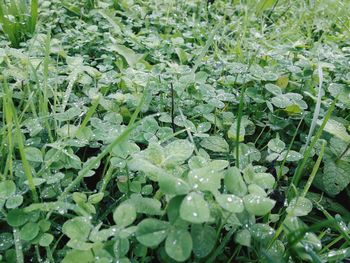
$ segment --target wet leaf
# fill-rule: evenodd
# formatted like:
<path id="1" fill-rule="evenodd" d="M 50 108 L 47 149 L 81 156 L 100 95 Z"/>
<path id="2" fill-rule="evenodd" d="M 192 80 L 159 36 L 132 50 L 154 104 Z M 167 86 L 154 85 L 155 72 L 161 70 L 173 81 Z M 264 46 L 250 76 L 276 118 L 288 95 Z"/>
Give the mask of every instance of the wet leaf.
<path id="1" fill-rule="evenodd" d="M 286 208 L 287 213 L 291 216 L 304 216 L 308 214 L 312 211 L 312 204 L 310 200 L 304 197 L 299 197 L 292 199 L 287 209 Z"/>
<path id="2" fill-rule="evenodd" d="M 227 142 L 221 137 L 217 136 L 212 136 L 205 138 L 201 141 L 200 145 L 204 148 L 210 150 L 214 152 L 224 152 L 224 153 L 229 151 L 229 146 Z"/>
<path id="3" fill-rule="evenodd" d="M 216 243 L 216 232 L 214 228 L 208 225 L 193 224 L 191 227 L 191 233 L 193 244 L 193 252 L 197 258 L 203 258 L 207 256 L 213 249 Z"/>
<path id="4" fill-rule="evenodd" d="M 268 148 L 272 151 L 274 152 L 281 153 L 285 148 L 285 143 L 279 139 L 277 138 L 270 140 L 268 144 Z"/>
<path id="5" fill-rule="evenodd" d="M 21 239 L 26 240 L 24 241 L 29 241 L 35 238 L 38 234 L 40 229 L 38 224 L 36 223 L 29 222 L 22 227 L 20 231 L 20 235 Z"/>
<path id="6" fill-rule="evenodd" d="M 62 232 L 66 235 L 73 240 L 86 241 L 92 228 L 92 226 L 90 223 L 89 219 L 85 217 L 76 217 L 74 218 L 69 220 L 64 223 L 62 228 Z"/>
<path id="7" fill-rule="evenodd" d="M 249 231 L 250 230 L 244 229 L 239 231 L 238 231 L 235 236 L 235 242 L 243 246 L 250 247 L 251 245 L 251 235 Z"/>
<path id="8" fill-rule="evenodd" d="M 250 194 L 243 197 L 244 204 L 247 211 L 251 214 L 258 216 L 262 216 L 270 212 L 271 210 L 274 206 L 276 202 L 266 197 L 255 195 L 257 194 Z"/>
<path id="9" fill-rule="evenodd" d="M 187 260 L 190 256 L 192 251 L 192 239 L 190 234 L 187 230 L 183 229 L 178 229 L 172 228 L 174 229 L 171 229 L 166 239 L 165 244 L 165 250 L 168 255 L 173 259 L 177 261 L 183 261 Z"/>
<path id="10" fill-rule="evenodd" d="M 113 218 L 115 222 L 118 226 L 123 227 L 123 228 L 131 224 L 135 221 L 137 215 L 136 212 L 134 205 L 127 203 L 121 203 L 116 209 L 113 214 Z"/>
<path id="11" fill-rule="evenodd" d="M 182 219 L 192 223 L 203 223 L 208 221 L 210 216 L 210 212 L 208 204 L 200 194 L 193 192 L 192 192 L 185 197 L 181 204 L 180 209 L 180 215 Z"/>
<path id="12" fill-rule="evenodd" d="M 142 244 L 147 247 L 155 247 L 159 245 L 166 237 L 168 233 L 169 224 L 167 222 L 156 219 L 151 218 L 147 218 L 140 222 L 137 227 L 136 235 L 136 239 Z"/>
<path id="13" fill-rule="evenodd" d="M 247 192 L 247 187 L 240 172 L 238 168 L 234 167 L 230 167 L 226 172 L 225 174 L 224 181 L 225 185 L 229 192 L 238 196 L 243 197 Z"/>
<path id="14" fill-rule="evenodd" d="M 244 207 L 242 199 L 234 195 L 226 194 L 220 194 L 222 195 L 218 195 L 215 197 L 220 206 L 226 210 L 233 213 L 239 213 L 243 211 L 244 209 Z"/>
<path id="15" fill-rule="evenodd" d="M 28 214 L 24 213 L 22 209 L 13 209 L 9 211 L 7 215 L 7 223 L 11 226 L 16 227 L 20 226 L 24 224 L 28 221 L 29 217 Z"/>
<path id="16" fill-rule="evenodd" d="M 6 199 L 10 197 L 15 194 L 16 188 L 16 186 L 14 182 L 10 180 L 7 180 L 0 182 L 0 199 Z"/>
<path id="17" fill-rule="evenodd" d="M 189 192 L 190 188 L 188 184 L 183 180 L 174 176 L 170 175 L 163 175 L 158 177 L 159 186 L 161 191 L 166 194 L 181 195 L 186 194 Z"/>
<path id="18" fill-rule="evenodd" d="M 40 238 L 39 241 L 39 245 L 43 247 L 47 247 L 51 244 L 54 239 L 54 236 L 48 233 L 44 233 Z"/>

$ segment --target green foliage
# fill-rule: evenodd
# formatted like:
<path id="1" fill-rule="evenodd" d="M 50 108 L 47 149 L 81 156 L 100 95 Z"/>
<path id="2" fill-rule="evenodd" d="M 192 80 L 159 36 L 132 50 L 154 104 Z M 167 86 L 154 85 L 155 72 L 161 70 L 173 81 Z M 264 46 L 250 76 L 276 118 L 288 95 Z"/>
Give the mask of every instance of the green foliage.
<path id="1" fill-rule="evenodd" d="M 29 4 L 26 0 L 16 0 L 12 1 L 0 0 L 0 23 L 3 32 L 7 37 L 13 47 L 19 47 L 20 43 L 26 40 L 33 35 L 37 22 L 38 16 L 38 12 L 39 0 L 31 0 Z"/>

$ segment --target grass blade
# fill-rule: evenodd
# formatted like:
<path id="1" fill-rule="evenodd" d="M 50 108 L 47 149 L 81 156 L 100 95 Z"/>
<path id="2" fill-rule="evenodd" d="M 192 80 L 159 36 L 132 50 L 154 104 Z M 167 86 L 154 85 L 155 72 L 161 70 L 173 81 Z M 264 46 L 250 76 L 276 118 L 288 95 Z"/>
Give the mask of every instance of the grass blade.
<path id="1" fill-rule="evenodd" d="M 298 186 L 296 185 L 298 185 L 301 179 L 303 170 L 309 157 L 310 157 L 311 152 L 315 145 L 317 141 L 321 136 L 324 128 L 326 124 L 330 118 L 333 111 L 335 107 L 336 99 L 335 99 L 330 106 L 324 119 L 322 123 L 312 141 L 308 148 L 306 149 L 304 153 L 304 157 L 301 162 L 298 166 L 293 176 L 291 185 Z M 291 187 L 292 186 L 290 186 L 288 190 L 288 194 Z"/>
<path id="2" fill-rule="evenodd" d="M 307 146 L 308 146 L 315 128 L 316 126 L 319 115 L 321 103 L 322 94 L 323 76 L 322 68 L 319 63 L 318 67 L 319 85 L 317 100 L 314 113 L 313 116 L 312 122 L 310 127 L 307 139 L 305 146 L 305 151 Z"/>

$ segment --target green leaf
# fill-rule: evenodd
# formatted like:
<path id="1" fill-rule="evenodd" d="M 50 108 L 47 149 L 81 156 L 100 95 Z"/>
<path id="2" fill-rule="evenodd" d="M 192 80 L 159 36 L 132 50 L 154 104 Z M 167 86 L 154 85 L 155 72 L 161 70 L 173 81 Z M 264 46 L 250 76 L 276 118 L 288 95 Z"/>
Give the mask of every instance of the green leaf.
<path id="1" fill-rule="evenodd" d="M 191 227 L 191 233 L 193 244 L 193 251 L 196 257 L 200 258 L 204 258 L 205 257 L 212 251 L 216 243 L 217 236 L 216 235 L 216 231 L 213 227 L 206 225 L 203 226 L 199 224 L 193 224 Z"/>
<path id="2" fill-rule="evenodd" d="M 350 142 L 350 136 L 347 132 L 345 126 L 341 123 L 333 119 L 329 119 L 324 128 L 324 130 L 341 139 L 346 142 Z M 317 123 L 321 126 L 322 120 L 319 120 Z"/>
<path id="3" fill-rule="evenodd" d="M 167 145 L 164 149 L 165 154 L 165 158 L 162 165 L 166 166 L 178 164 L 180 164 L 187 160 L 192 155 L 194 148 L 194 146 L 187 140 L 176 140 Z"/>
<path id="4" fill-rule="evenodd" d="M 272 151 L 274 152 L 281 153 L 285 148 L 285 143 L 279 139 L 277 138 L 273 138 L 275 139 L 270 140 L 268 144 L 268 148 Z"/>
<path id="5" fill-rule="evenodd" d="M 263 196 L 266 197 L 267 195 L 264 189 L 259 186 L 255 184 L 252 184 L 248 185 L 248 191 L 250 194 L 254 194 L 259 196 Z"/>
<path id="6" fill-rule="evenodd" d="M 115 44 L 110 46 L 111 50 L 116 52 L 125 58 L 125 59 L 129 65 L 129 66 L 133 67 L 142 59 L 143 55 L 141 53 L 141 55 L 136 53 L 131 49 L 123 45 L 117 44 Z"/>
<path id="7" fill-rule="evenodd" d="M 54 239 L 54 236 L 48 233 L 44 233 L 40 238 L 39 241 L 39 245 L 43 247 L 47 247 L 51 244 Z"/>
<path id="8" fill-rule="evenodd" d="M 244 204 L 247 211 L 251 214 L 258 216 L 262 216 L 270 212 L 271 210 L 274 206 L 276 202 L 275 201 L 265 197 L 256 195 L 257 194 L 249 194 L 245 196 L 244 195 L 243 200 Z"/>
<path id="9" fill-rule="evenodd" d="M 254 240 L 259 242 L 263 244 L 261 245 L 265 245 L 274 237 L 275 231 L 273 228 L 266 224 L 258 223 L 255 224 L 250 227 L 250 231 L 251 235 Z"/>
<path id="10" fill-rule="evenodd" d="M 12 234 L 7 232 L 2 232 L 4 233 L 0 233 L 0 251 L 5 251 L 12 247 L 14 243 L 13 236 Z"/>
<path id="11" fill-rule="evenodd" d="M 227 142 L 222 137 L 218 136 L 212 136 L 205 138 L 201 141 L 200 145 L 204 148 L 210 150 L 214 152 L 221 152 L 225 153 L 229 151 L 229 146 Z"/>
<path id="12" fill-rule="evenodd" d="M 28 221 L 29 217 L 28 214 L 24 213 L 22 209 L 13 209 L 9 211 L 7 215 L 7 223 L 11 226 L 16 227 L 20 226 L 24 224 Z"/>
<path id="13" fill-rule="evenodd" d="M 25 155 L 28 161 L 35 162 L 43 162 L 43 157 L 42 153 L 39 149 L 32 147 L 28 147 L 24 149 Z"/>
<path id="14" fill-rule="evenodd" d="M 350 167 L 350 163 L 339 159 L 336 163 L 332 158 L 325 158 L 323 174 L 319 174 L 315 177 L 322 182 L 322 187 L 325 192 L 330 195 L 336 195 L 340 193 L 350 182 L 350 173 L 349 175 Z"/>
<path id="15" fill-rule="evenodd" d="M 177 197 L 173 197 L 169 202 L 167 208 L 167 214 L 169 222 L 173 225 L 177 223 L 178 222 L 185 222 L 180 218 L 180 214 L 179 210 L 182 202 L 184 198 L 184 196 L 175 196 Z"/>
<path id="16" fill-rule="evenodd" d="M 188 176 L 189 180 L 190 183 L 193 188 L 193 189 L 205 191 L 210 191 L 213 193 L 217 192 L 221 185 L 221 178 L 223 177 L 223 173 L 221 172 L 216 171 L 207 166 L 207 167 L 202 168 L 193 170 L 191 170 Z"/>
<path id="17" fill-rule="evenodd" d="M 96 204 L 100 202 L 100 200 L 101 202 L 104 196 L 104 193 L 98 193 L 94 194 L 90 196 L 89 195 L 88 202 L 92 204 Z"/>
<path id="18" fill-rule="evenodd" d="M 165 250 L 168 255 L 172 258 L 177 261 L 184 261 L 188 259 L 190 257 L 192 249 L 193 244 L 192 243 L 192 239 L 190 234 L 187 230 L 183 229 L 171 229 L 171 230 L 166 240 L 165 245 Z"/>
<path id="19" fill-rule="evenodd" d="M 227 167 L 229 166 L 229 162 L 225 160 L 214 160 L 210 162 L 206 165 L 207 168 L 215 171 L 219 171 L 223 170 Z"/>
<path id="20" fill-rule="evenodd" d="M 147 247 L 156 247 L 164 240 L 168 233 L 169 224 L 167 222 L 156 219 L 151 218 L 147 218 L 140 222 L 137 227 L 136 235 L 136 239 L 142 244 Z"/>
<path id="21" fill-rule="evenodd" d="M 19 207 L 23 202 L 23 196 L 21 195 L 16 195 L 9 197 L 6 202 L 6 207 L 7 209 L 11 209 Z"/>
<path id="22" fill-rule="evenodd" d="M 235 242 L 243 246 L 250 247 L 251 245 L 251 235 L 249 231 L 250 230 L 244 229 L 239 231 L 238 231 L 235 236 Z"/>
<path id="23" fill-rule="evenodd" d="M 113 218 L 116 224 L 121 227 L 123 228 L 127 226 L 132 224 L 135 220 L 137 216 L 135 206 L 130 203 L 123 203 L 117 207 L 113 214 Z"/>
<path id="24" fill-rule="evenodd" d="M 117 259 L 124 257 L 127 253 L 129 250 L 130 245 L 129 244 L 129 240 L 126 238 L 117 238 L 114 244 L 113 249 L 115 255 Z"/>
<path id="25" fill-rule="evenodd" d="M 304 216 L 308 214 L 312 211 L 312 202 L 308 199 L 304 197 L 297 197 L 293 199 L 292 199 L 287 209 L 286 210 L 289 215 L 292 216 L 298 217 L 299 216 Z"/>
<path id="26" fill-rule="evenodd" d="M 79 204 L 87 202 L 87 197 L 85 193 L 78 192 L 74 192 L 72 195 L 72 197 L 75 203 Z"/>
<path id="27" fill-rule="evenodd" d="M 267 91 L 268 91 L 274 95 L 281 95 L 282 93 L 282 91 L 280 87 L 276 85 L 269 83 L 264 86 Z"/>
<path id="28" fill-rule="evenodd" d="M 183 180 L 174 176 L 170 175 L 163 175 L 158 177 L 159 186 L 161 191 L 166 194 L 179 195 L 183 195 L 188 193 L 190 189 L 189 185 Z"/>
<path id="29" fill-rule="evenodd" d="M 274 176 L 268 173 L 255 173 L 253 177 L 253 179 L 252 183 L 254 183 L 264 189 L 272 189 L 275 183 L 275 179 Z"/>
<path id="30" fill-rule="evenodd" d="M 243 197 L 247 192 L 247 187 L 239 170 L 237 167 L 230 167 L 226 172 L 225 174 L 224 181 L 225 186 L 229 192 L 237 196 Z"/>
<path id="31" fill-rule="evenodd" d="M 0 199 L 6 199 L 10 197 L 15 194 L 16 190 L 16 186 L 14 182 L 10 180 L 7 180 L 0 182 Z"/>
<path id="32" fill-rule="evenodd" d="M 90 220 L 86 217 L 76 217 L 74 218 L 69 220 L 64 223 L 62 228 L 62 232 L 70 238 L 74 240 L 80 241 L 84 241 L 88 238 L 91 228 L 92 230 L 92 225 L 90 224 Z"/>
<path id="33" fill-rule="evenodd" d="M 238 141 L 241 142 L 243 142 L 246 134 L 251 134 L 254 130 L 254 123 L 247 118 L 247 116 L 243 116 L 240 123 L 240 128 Z M 235 141 L 237 141 L 237 120 L 235 120 L 230 127 L 227 133 L 228 137 L 229 138 Z"/>
<path id="34" fill-rule="evenodd" d="M 210 216 L 210 212 L 208 204 L 204 199 L 202 195 L 198 194 L 199 193 L 192 192 L 185 197 L 180 207 L 180 215 L 182 219 L 192 223 L 203 223 L 208 221 Z"/>
<path id="35" fill-rule="evenodd" d="M 145 173 L 151 180 L 156 181 L 157 181 L 159 176 L 165 174 L 166 172 L 165 170 L 153 164 L 148 160 L 137 157 L 132 159 L 128 162 L 128 166 L 130 170 L 139 171 L 141 171 Z"/>
<path id="36" fill-rule="evenodd" d="M 149 215 L 161 215 L 164 213 L 161 209 L 161 203 L 157 199 L 142 197 L 141 195 L 137 194 L 133 194 L 129 200 L 126 202 L 129 202 L 133 204 L 136 209 L 137 214 L 138 213 L 143 213 Z"/>
<path id="37" fill-rule="evenodd" d="M 243 212 L 244 208 L 243 202 L 242 199 L 234 195 L 228 194 L 220 194 L 222 195 L 218 195 L 215 197 L 220 206 L 226 210 L 233 213 L 238 213 Z"/>
<path id="38" fill-rule="evenodd" d="M 95 262 L 95 258 L 93 253 L 91 250 L 87 251 L 76 250 L 74 249 L 69 251 L 68 251 L 66 255 L 62 261 L 62 263 L 73 263 L 90 262 Z"/>
<path id="39" fill-rule="evenodd" d="M 328 85 L 328 90 L 333 97 L 336 98 L 337 96 L 338 101 L 341 102 L 347 106 L 348 109 L 350 106 L 350 96 L 349 98 L 350 89 L 349 85 L 342 84 L 336 83 L 330 83 L 329 87 Z"/>
<path id="40" fill-rule="evenodd" d="M 20 231 L 20 235 L 21 239 L 26 240 L 24 241 L 29 241 L 35 238 L 38 234 L 40 229 L 38 224 L 37 223 L 29 222 L 22 227 Z"/>
<path id="41" fill-rule="evenodd" d="M 228 137 L 229 138 L 235 141 L 237 140 L 237 121 L 235 121 L 230 127 L 227 133 Z M 246 132 L 245 131 L 244 123 L 241 122 L 240 128 L 238 141 L 241 142 L 243 142 L 245 137 Z"/>
<path id="42" fill-rule="evenodd" d="M 295 162 L 301 160 L 303 157 L 303 155 L 298 152 L 291 150 L 288 153 L 287 149 L 286 151 L 283 151 L 278 158 L 277 161 L 283 161 L 285 159 L 289 162 Z"/>

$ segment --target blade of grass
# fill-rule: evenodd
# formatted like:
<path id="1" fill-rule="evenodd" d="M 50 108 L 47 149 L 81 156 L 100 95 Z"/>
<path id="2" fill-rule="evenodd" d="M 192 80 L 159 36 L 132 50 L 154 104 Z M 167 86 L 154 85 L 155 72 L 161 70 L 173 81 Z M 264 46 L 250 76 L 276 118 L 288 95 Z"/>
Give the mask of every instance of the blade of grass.
<path id="1" fill-rule="evenodd" d="M 88 110 L 86 114 L 84 119 L 78 129 L 76 133 L 76 136 L 79 136 L 82 131 L 86 126 L 92 116 L 95 112 L 97 107 L 99 104 L 99 97 L 98 97 L 94 99 L 93 98 L 92 104 Z"/>
<path id="2" fill-rule="evenodd" d="M 244 100 L 244 96 L 246 88 L 246 86 L 244 85 L 241 91 L 240 95 L 238 112 L 237 121 L 236 140 L 236 165 L 238 169 L 240 166 L 239 159 L 240 161 L 239 150 L 239 146 L 240 142 L 239 140 L 240 134 L 241 122 L 243 114 Z"/>
<path id="3" fill-rule="evenodd" d="M 16 256 L 16 262 L 19 263 L 24 263 L 24 258 L 23 253 L 21 240 L 19 232 L 20 231 L 16 228 L 14 228 L 13 231 L 14 240 Z"/>
<path id="4" fill-rule="evenodd" d="M 22 135 L 20 128 L 20 125 L 18 121 L 15 108 L 12 99 L 12 95 L 8 87 L 7 81 L 5 77 L 4 83 L 4 87 L 5 93 L 7 97 L 8 103 L 8 110 L 12 111 L 12 115 L 16 126 L 15 131 L 18 146 L 23 166 L 24 173 L 27 179 L 29 188 L 30 189 L 32 193 L 32 197 L 34 202 L 38 202 L 38 196 L 35 187 L 33 179 L 31 166 L 26 158 L 24 150 L 24 143 Z"/>
<path id="5" fill-rule="evenodd" d="M 10 173 L 10 178 L 12 178 L 13 174 L 13 151 L 14 147 L 13 140 L 13 117 L 12 112 L 10 109 L 9 103 L 6 96 L 5 96 L 3 100 L 3 111 L 5 115 L 4 121 L 6 125 L 7 135 L 7 143 L 8 145 L 7 150 L 8 148 L 7 158 L 4 170 L 4 176 L 7 176 L 8 172 Z"/>
<path id="6" fill-rule="evenodd" d="M 31 0 L 31 9 L 30 14 L 29 27 L 29 31 L 32 35 L 34 33 L 37 21 L 38 15 L 38 0 Z"/>
<path id="7" fill-rule="evenodd" d="M 330 118 L 333 111 L 335 107 L 336 99 L 335 99 L 330 106 L 324 118 L 322 123 L 313 139 L 307 149 L 305 150 L 303 159 L 302 160 L 297 167 L 292 179 L 292 182 L 288 190 L 288 195 L 292 184 L 296 186 L 298 185 L 301 179 L 303 170 L 310 156 L 311 152 L 319 138 L 321 137 L 323 130 L 326 124 Z"/>
<path id="8" fill-rule="evenodd" d="M 321 148 L 318 158 L 314 166 L 310 176 L 309 177 L 307 182 L 301 195 L 303 197 L 305 197 L 315 177 L 320 165 L 325 149 L 326 143 L 327 145 L 326 141 L 324 141 Z"/>
<path id="9" fill-rule="evenodd" d="M 327 220 L 332 220 L 336 222 L 335 226 L 338 231 L 341 235 L 345 239 L 347 244 L 350 244 L 350 237 L 349 235 L 343 228 L 340 224 L 338 220 L 333 217 L 324 207 L 317 203 L 315 203 L 315 204 L 320 211 L 326 216 Z"/>
<path id="10" fill-rule="evenodd" d="M 317 100 L 313 117 L 312 121 L 307 138 L 305 145 L 305 151 L 306 149 L 306 148 L 309 144 L 315 128 L 316 126 L 319 115 L 321 104 L 322 93 L 323 77 L 322 67 L 321 66 L 319 62 L 318 66 L 318 70 L 319 82 L 318 91 Z"/>

